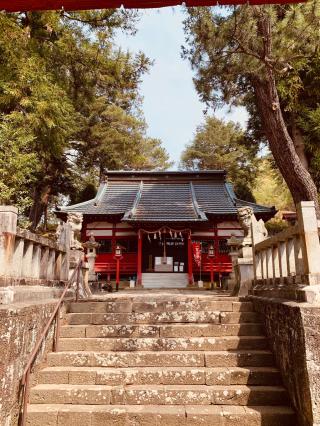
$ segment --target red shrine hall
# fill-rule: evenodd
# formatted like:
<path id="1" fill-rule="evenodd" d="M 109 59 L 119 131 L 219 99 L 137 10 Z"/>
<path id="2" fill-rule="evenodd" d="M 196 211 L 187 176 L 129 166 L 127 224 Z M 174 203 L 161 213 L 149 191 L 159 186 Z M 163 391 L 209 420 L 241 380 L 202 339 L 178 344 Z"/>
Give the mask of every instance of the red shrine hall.
<path id="1" fill-rule="evenodd" d="M 55 213 L 65 221 L 69 212 L 83 214 L 82 241 L 86 241 L 93 235 L 99 246 L 95 263 L 95 271 L 103 277 L 114 277 L 116 273 L 116 249 L 121 250 L 120 273 L 122 278 L 136 279 L 137 284 L 146 287 L 160 287 L 161 278 L 166 274 L 165 282 L 172 287 L 184 287 L 200 278 L 207 280 L 213 277 L 217 281 L 226 276 L 233 270 L 227 240 L 233 235 L 237 237 L 244 236 L 237 219 L 237 207 L 252 206 L 257 219 L 269 220 L 275 213 L 275 209 L 244 201 L 237 198 L 230 184 L 226 182 L 226 171 L 215 171 L 177 172 L 109 171 L 99 189 L 95 198 L 85 202 L 61 208 Z"/>

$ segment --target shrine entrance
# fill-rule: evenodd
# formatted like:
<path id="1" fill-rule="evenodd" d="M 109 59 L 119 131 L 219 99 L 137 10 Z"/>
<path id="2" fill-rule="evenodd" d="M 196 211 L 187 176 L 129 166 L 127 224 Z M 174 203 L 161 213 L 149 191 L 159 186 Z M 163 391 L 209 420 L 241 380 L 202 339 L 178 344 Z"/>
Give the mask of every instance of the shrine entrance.
<path id="1" fill-rule="evenodd" d="M 188 264 L 188 237 L 185 235 L 175 237 L 170 235 L 160 238 L 154 234 L 156 237 L 148 235 L 143 235 L 143 240 L 142 271 L 145 272 L 155 272 L 153 273 L 162 272 L 187 272 Z"/>

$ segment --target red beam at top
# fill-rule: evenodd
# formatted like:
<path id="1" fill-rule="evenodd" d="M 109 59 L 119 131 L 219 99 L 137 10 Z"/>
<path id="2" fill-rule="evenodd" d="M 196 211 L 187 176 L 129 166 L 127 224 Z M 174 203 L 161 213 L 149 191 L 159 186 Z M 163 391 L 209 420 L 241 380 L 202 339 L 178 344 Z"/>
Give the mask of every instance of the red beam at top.
<path id="1" fill-rule="evenodd" d="M 35 11 L 48 10 L 60 10 L 62 9 L 72 11 L 78 10 L 101 9 L 107 9 L 118 8 L 122 6 L 129 9 L 132 8 L 134 9 L 157 8 L 180 5 L 184 4 L 189 7 L 196 6 L 234 5 L 239 5 L 248 3 L 253 5 L 266 4 L 276 4 L 297 3 L 301 1 L 297 0 L 219 0 L 188 0 L 184 1 L 174 0 L 24 0 L 0 0 L 0 9 L 9 12 Z"/>

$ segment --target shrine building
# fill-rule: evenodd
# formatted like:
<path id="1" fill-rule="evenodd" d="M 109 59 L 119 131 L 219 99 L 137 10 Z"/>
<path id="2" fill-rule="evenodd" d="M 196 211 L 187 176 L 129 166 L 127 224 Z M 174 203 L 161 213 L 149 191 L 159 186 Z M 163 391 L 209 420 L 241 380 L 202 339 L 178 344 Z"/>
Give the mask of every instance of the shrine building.
<path id="1" fill-rule="evenodd" d="M 216 281 L 233 271 L 227 241 L 233 235 L 237 237 L 244 235 L 237 219 L 237 209 L 244 206 L 252 207 L 257 219 L 269 220 L 276 213 L 275 209 L 244 201 L 237 198 L 230 184 L 226 182 L 226 171 L 217 170 L 192 172 L 168 171 L 108 171 L 104 182 L 100 186 L 95 198 L 85 202 L 61 208 L 56 212 L 57 216 L 66 221 L 68 213 L 83 213 L 82 242 L 86 242 L 93 235 L 100 245 L 95 262 L 95 271 L 103 277 L 113 277 L 116 272 L 115 248 L 121 249 L 120 275 L 124 277 L 136 279 L 138 285 L 145 287 L 156 287 L 163 286 L 159 280 L 165 272 L 167 286 L 176 287 L 184 287 L 200 278 L 206 280 L 213 273 Z"/>

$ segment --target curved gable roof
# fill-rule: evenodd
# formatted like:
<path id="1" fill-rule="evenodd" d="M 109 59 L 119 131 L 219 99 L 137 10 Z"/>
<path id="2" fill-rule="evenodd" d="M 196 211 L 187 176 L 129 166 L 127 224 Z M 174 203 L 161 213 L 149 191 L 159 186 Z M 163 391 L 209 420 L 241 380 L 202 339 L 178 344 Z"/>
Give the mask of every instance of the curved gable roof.
<path id="1" fill-rule="evenodd" d="M 226 172 L 213 170 L 215 171 L 191 172 L 109 172 L 105 183 L 101 185 L 95 198 L 86 202 L 65 207 L 61 207 L 56 213 L 62 215 L 71 212 L 78 212 L 87 215 L 99 215 L 119 217 L 124 221 L 131 222 L 206 222 L 210 216 L 237 216 L 237 208 L 247 205 L 253 208 L 256 215 L 268 219 L 276 213 L 275 209 L 237 199 L 230 185 L 225 180 Z"/>

